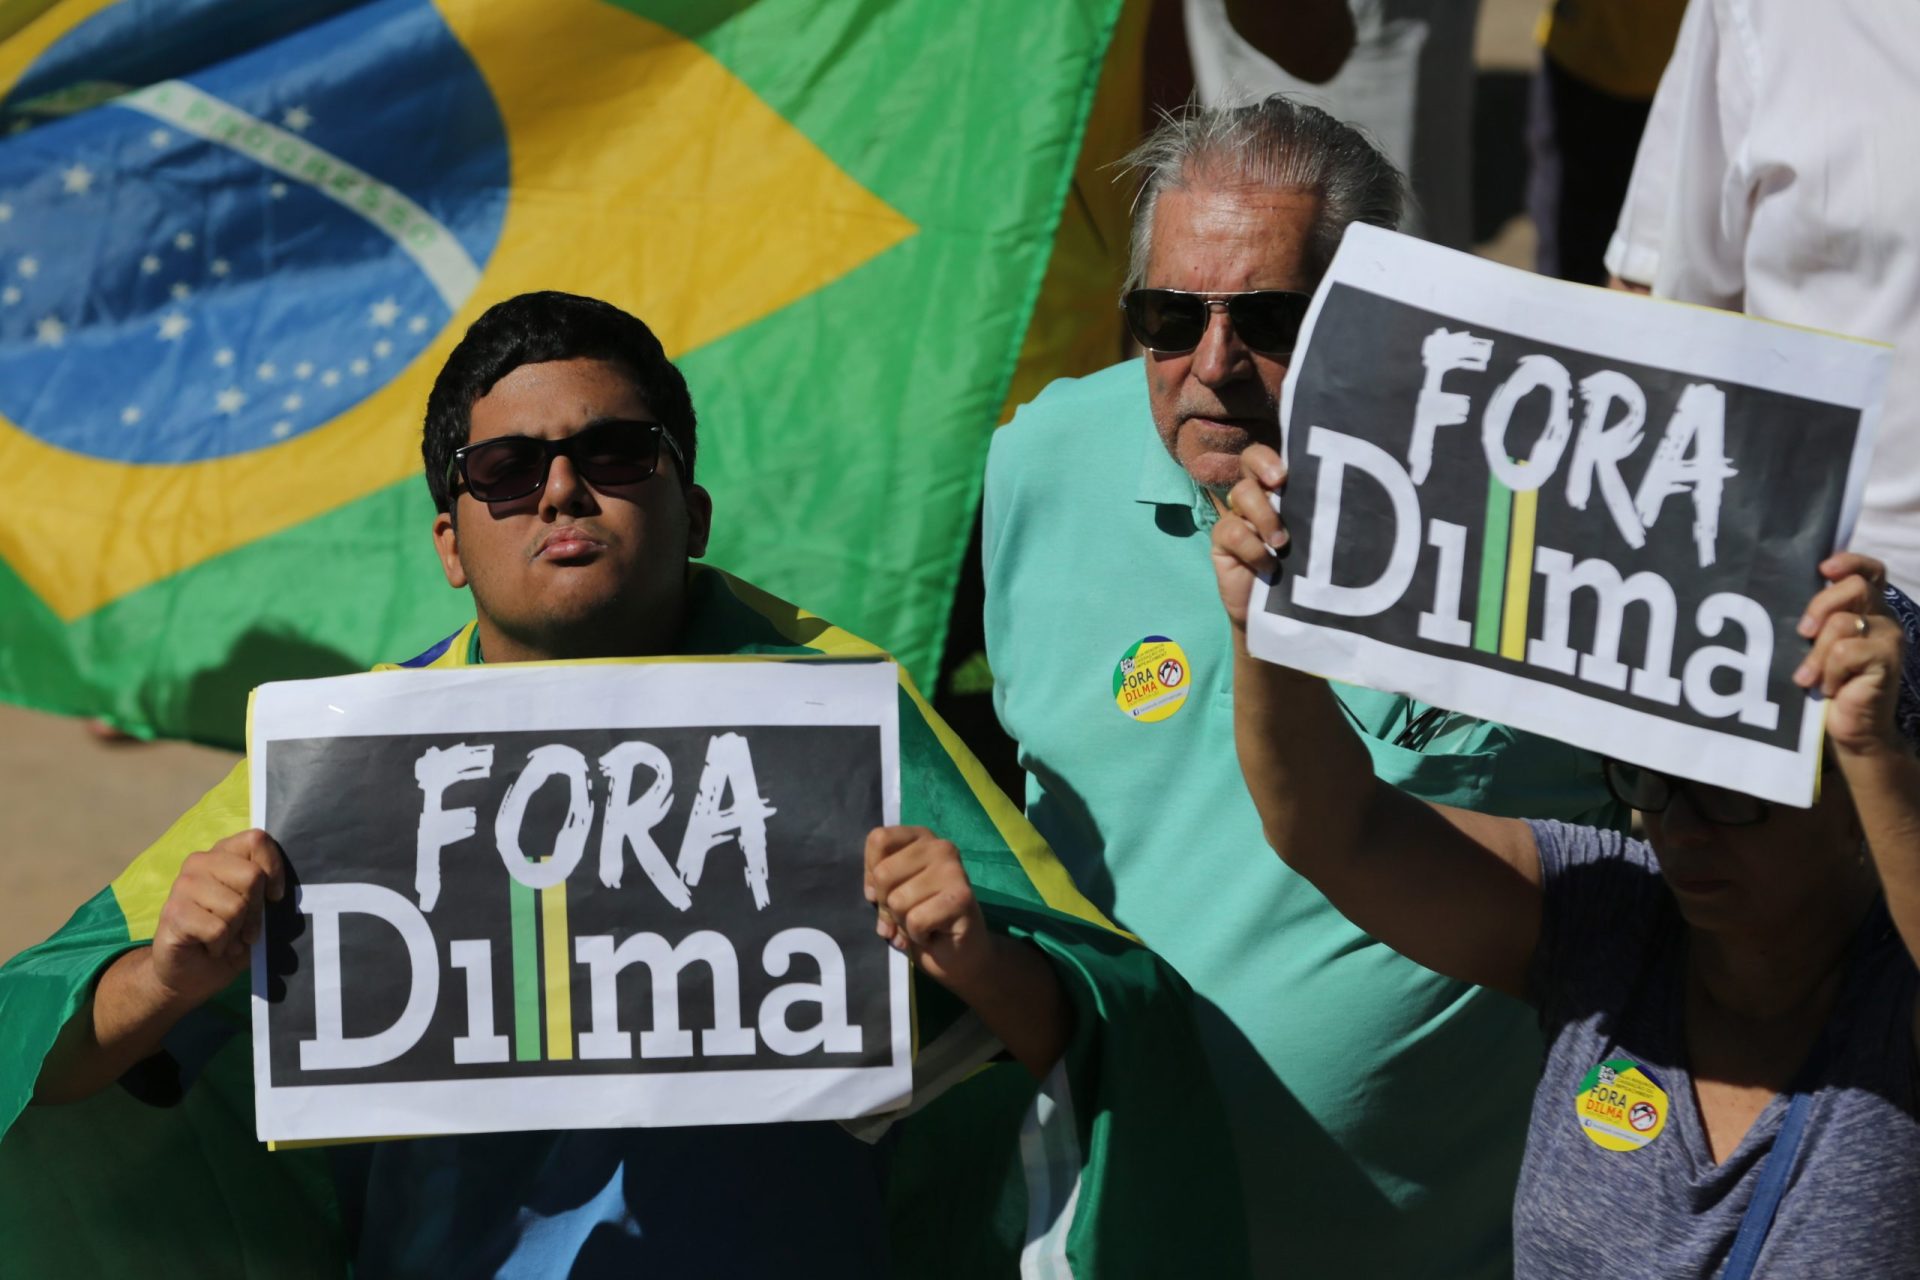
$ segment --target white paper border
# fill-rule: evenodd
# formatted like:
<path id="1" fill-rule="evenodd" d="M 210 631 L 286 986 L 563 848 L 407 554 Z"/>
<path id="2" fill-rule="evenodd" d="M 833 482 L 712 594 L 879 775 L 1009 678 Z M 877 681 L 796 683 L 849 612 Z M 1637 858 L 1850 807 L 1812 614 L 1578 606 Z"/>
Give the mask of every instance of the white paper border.
<path id="1" fill-rule="evenodd" d="M 1810 705 L 1802 719 L 1797 751 L 1775 747 L 1658 716 L 1511 672 L 1409 650 L 1351 633 L 1276 615 L 1263 615 L 1270 625 L 1249 628 L 1248 649 L 1257 658 L 1341 680 L 1357 669 L 1398 671 L 1402 675 L 1387 691 L 1547 737 L 1563 739 L 1567 724 L 1577 721 L 1583 726 L 1579 746 L 1622 761 L 1803 808 L 1812 804 L 1822 726 L 1824 706 Z"/>
<path id="2" fill-rule="evenodd" d="M 887 660 L 768 658 L 730 661 L 669 660 L 388 671 L 260 686 L 249 708 L 250 823 L 264 829 L 266 799 L 265 747 L 277 740 L 381 735 L 666 728 L 875 725 L 881 730 L 883 825 L 898 824 L 900 813 L 898 665 Z M 422 1134 L 500 1132 L 499 1114 L 516 1113 L 515 1130 L 848 1119 L 902 1107 L 912 1094 L 910 974 L 906 956 L 888 948 L 890 1061 L 879 1067 L 502 1076 L 489 1079 L 293 1087 L 270 1085 L 264 937 L 253 949 L 251 1013 L 257 1134 L 261 1141 L 350 1140 Z M 339 1108 L 351 1109 L 354 1123 L 342 1125 Z"/>
<path id="3" fill-rule="evenodd" d="M 373 1139 L 403 1135 L 446 1135 L 528 1130 L 690 1126 L 849 1119 L 904 1106 L 911 1095 L 911 1073 L 888 1067 L 739 1070 L 551 1076 L 530 1075 L 446 1081 L 280 1087 L 256 1100 L 261 1140 L 278 1142 Z M 341 1111 L 351 1110 L 354 1125 L 341 1124 Z M 506 1114 L 515 1117 L 511 1126 L 499 1123 Z"/>

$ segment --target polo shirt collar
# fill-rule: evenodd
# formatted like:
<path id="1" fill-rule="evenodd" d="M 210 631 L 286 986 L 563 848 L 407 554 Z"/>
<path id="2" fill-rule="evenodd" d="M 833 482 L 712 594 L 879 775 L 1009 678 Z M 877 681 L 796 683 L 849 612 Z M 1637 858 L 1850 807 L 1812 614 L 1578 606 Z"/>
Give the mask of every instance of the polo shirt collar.
<path id="1" fill-rule="evenodd" d="M 1149 415 L 1146 421 L 1136 501 L 1144 504 L 1181 507 L 1191 511 L 1196 529 L 1210 529 L 1216 518 L 1216 512 L 1205 491 L 1168 452 Z"/>

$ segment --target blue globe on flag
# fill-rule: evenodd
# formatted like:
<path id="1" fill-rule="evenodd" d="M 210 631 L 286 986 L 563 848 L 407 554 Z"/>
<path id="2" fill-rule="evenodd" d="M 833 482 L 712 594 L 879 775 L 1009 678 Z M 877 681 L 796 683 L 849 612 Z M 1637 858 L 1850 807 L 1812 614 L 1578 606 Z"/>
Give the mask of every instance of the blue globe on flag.
<path id="1" fill-rule="evenodd" d="M 500 235 L 509 175 L 504 126 L 485 81 L 428 0 L 385 0 L 353 7 L 331 0 L 255 5 L 223 0 L 127 0 L 84 22 L 53 45 L 0 103 L 0 416 L 51 446 L 93 458 L 124 463 L 192 464 L 268 448 L 328 423 L 393 378 L 435 339 L 474 289 Z M 185 48 L 149 39 L 161 9 L 176 24 L 183 8 L 203 10 L 202 38 Z M 392 62 L 365 60 L 368 44 L 407 51 Z M 300 41 L 262 39 L 299 28 Z"/>

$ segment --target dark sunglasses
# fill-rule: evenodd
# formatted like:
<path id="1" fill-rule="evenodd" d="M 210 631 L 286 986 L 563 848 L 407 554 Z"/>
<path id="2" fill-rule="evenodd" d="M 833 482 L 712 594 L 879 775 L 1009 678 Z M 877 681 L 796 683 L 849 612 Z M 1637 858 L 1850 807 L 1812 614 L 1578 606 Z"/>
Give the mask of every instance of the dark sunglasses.
<path id="1" fill-rule="evenodd" d="M 1248 348 L 1269 356 L 1291 355 L 1311 299 L 1311 294 L 1281 290 L 1261 290 L 1212 294 L 1166 289 L 1139 288 L 1126 293 L 1120 303 L 1130 331 L 1140 345 L 1157 354 L 1176 354 L 1196 349 L 1205 333 L 1214 307 L 1225 309 L 1235 332 Z"/>
<path id="2" fill-rule="evenodd" d="M 636 420 L 604 420 L 564 438 L 550 439 L 519 435 L 503 436 L 464 446 L 453 453 L 449 468 L 449 488 L 456 476 L 476 499 L 487 504 L 511 502 L 539 492 L 546 482 L 552 459 L 564 455 L 585 481 L 600 488 L 634 484 L 650 478 L 657 470 L 662 442 L 671 452 L 685 477 L 685 458 L 679 445 L 660 422 Z"/>
<path id="3" fill-rule="evenodd" d="M 1664 813 L 1681 791 L 1685 790 L 1692 810 L 1702 819 L 1717 826 L 1748 826 L 1764 822 L 1771 813 L 1771 806 L 1761 799 L 1733 790 L 1677 778 L 1652 770 L 1606 758 L 1603 762 L 1603 773 L 1610 793 L 1621 804 L 1644 813 Z M 1831 760 L 1822 760 L 1823 771 L 1831 765 Z"/>

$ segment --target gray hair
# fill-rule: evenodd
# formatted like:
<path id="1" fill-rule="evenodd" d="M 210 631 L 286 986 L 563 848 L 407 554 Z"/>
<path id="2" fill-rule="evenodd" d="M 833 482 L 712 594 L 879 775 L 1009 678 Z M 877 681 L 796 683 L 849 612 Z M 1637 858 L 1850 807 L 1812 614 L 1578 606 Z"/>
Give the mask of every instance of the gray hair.
<path id="1" fill-rule="evenodd" d="M 1140 175 L 1141 187 L 1134 206 L 1126 291 L 1144 285 L 1157 200 L 1164 189 L 1194 186 L 1241 186 L 1313 192 L 1321 198 L 1317 221 L 1309 237 L 1307 266 L 1316 279 L 1326 270 L 1347 226 L 1355 221 L 1396 229 L 1409 197 L 1405 178 L 1364 132 L 1313 106 L 1277 93 L 1255 104 L 1220 108 L 1190 107 L 1170 115 L 1116 166 L 1124 173 Z"/>

